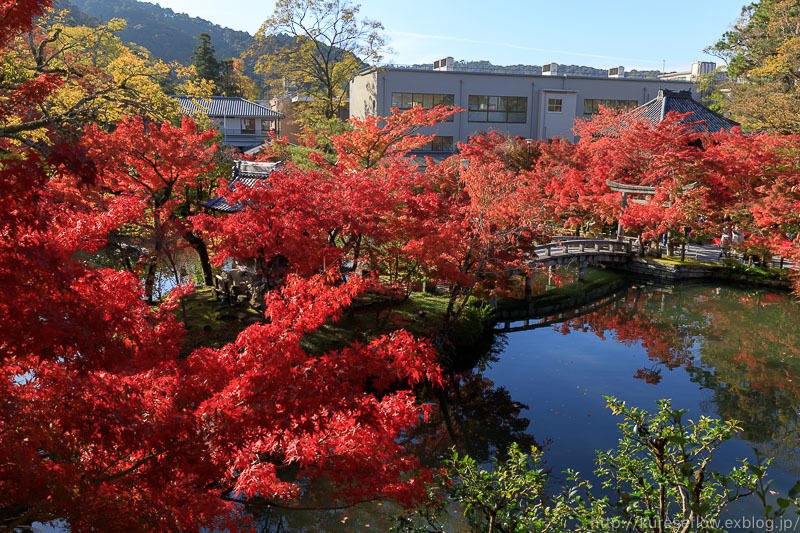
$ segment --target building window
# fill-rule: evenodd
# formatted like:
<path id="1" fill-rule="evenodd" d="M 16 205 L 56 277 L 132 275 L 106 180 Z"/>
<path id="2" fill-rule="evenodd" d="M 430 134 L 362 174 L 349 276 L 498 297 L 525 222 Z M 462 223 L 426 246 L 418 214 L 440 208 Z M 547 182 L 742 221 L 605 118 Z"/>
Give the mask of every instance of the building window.
<path id="1" fill-rule="evenodd" d="M 453 136 L 435 136 L 431 143 L 431 151 L 453 151 Z"/>
<path id="2" fill-rule="evenodd" d="M 271 120 L 267 119 L 261 119 L 261 132 L 264 133 L 268 133 L 268 132 L 273 130 L 274 128 L 273 123 Z"/>
<path id="3" fill-rule="evenodd" d="M 432 141 L 423 145 L 418 149 L 421 151 L 451 152 L 452 152 L 454 143 L 453 142 L 453 136 L 435 136 Z"/>
<path id="4" fill-rule="evenodd" d="M 251 118 L 241 118 L 241 134 L 255 134 L 255 119 Z"/>
<path id="5" fill-rule="evenodd" d="M 470 95 L 468 102 L 469 106 L 468 115 L 469 122 L 491 122 L 514 123 L 525 123 L 527 120 L 527 97 L 498 96 Z"/>
<path id="6" fill-rule="evenodd" d="M 548 98 L 547 103 L 547 112 L 560 113 L 562 112 L 562 106 L 563 102 L 561 98 Z"/>
<path id="7" fill-rule="evenodd" d="M 638 106 L 638 100 L 621 100 L 599 99 L 584 99 L 584 115 L 587 116 L 593 115 L 599 113 L 600 106 L 618 110 L 625 110 L 632 109 Z"/>
<path id="8" fill-rule="evenodd" d="M 454 106 L 454 94 L 411 93 L 405 92 L 393 92 L 391 107 L 396 108 L 400 111 L 405 111 L 417 106 L 427 109 L 431 109 L 439 105 L 448 106 Z M 452 123 L 453 119 L 452 115 L 445 120 Z"/>

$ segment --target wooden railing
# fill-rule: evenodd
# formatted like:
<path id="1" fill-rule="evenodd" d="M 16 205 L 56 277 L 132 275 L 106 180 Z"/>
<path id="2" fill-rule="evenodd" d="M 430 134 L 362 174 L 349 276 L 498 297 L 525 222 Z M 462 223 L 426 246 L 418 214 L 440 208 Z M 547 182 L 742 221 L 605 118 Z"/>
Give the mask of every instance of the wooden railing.
<path id="1" fill-rule="evenodd" d="M 567 255 L 571 253 L 600 252 L 604 251 L 614 253 L 621 253 L 632 254 L 634 249 L 633 241 L 629 240 L 624 240 L 620 241 L 614 240 L 590 239 L 565 239 L 543 245 L 536 246 L 535 251 L 539 258 L 546 257 L 552 257 L 555 255 Z"/>

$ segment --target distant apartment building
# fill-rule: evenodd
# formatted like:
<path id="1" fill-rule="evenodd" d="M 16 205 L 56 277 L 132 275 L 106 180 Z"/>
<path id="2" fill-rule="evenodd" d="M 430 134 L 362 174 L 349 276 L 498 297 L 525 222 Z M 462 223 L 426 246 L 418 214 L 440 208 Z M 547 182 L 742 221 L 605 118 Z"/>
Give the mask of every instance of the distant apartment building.
<path id="1" fill-rule="evenodd" d="M 623 66 L 609 69 L 608 77 L 559 76 L 556 63 L 544 65 L 542 75 L 530 75 L 484 72 L 461 71 L 453 68 L 452 57 L 435 62 L 431 69 L 380 67 L 365 71 L 350 81 L 350 117 L 364 117 L 368 115 L 387 116 L 393 107 L 405 110 L 418 105 L 427 108 L 439 105 L 453 105 L 466 110 L 449 121 L 424 130 L 426 134 L 435 133 L 437 138 L 425 149 L 432 151 L 452 151 L 459 142 L 467 142 L 469 137 L 480 131 L 494 130 L 511 135 L 534 139 L 546 139 L 559 136 L 574 140 L 572 129 L 576 118 L 589 117 L 599 111 L 600 106 L 631 109 L 644 104 L 657 97 L 661 88 L 675 91 L 688 90 L 697 95 L 697 87 L 691 81 L 625 78 Z"/>
<path id="2" fill-rule="evenodd" d="M 180 102 L 182 113 L 188 115 L 204 115 L 217 124 L 217 128 L 223 136 L 222 143 L 245 150 L 264 144 L 269 137 L 270 133 L 280 133 L 282 114 L 257 103 L 238 97 L 227 97 L 215 96 L 204 98 L 181 96 L 172 96 Z"/>
<path id="3" fill-rule="evenodd" d="M 702 76 L 716 75 L 720 76 L 724 74 L 717 72 L 716 62 L 705 62 L 697 61 L 692 64 L 690 70 L 686 71 L 667 73 L 659 76 L 659 79 L 673 81 L 683 81 L 698 82 Z"/>

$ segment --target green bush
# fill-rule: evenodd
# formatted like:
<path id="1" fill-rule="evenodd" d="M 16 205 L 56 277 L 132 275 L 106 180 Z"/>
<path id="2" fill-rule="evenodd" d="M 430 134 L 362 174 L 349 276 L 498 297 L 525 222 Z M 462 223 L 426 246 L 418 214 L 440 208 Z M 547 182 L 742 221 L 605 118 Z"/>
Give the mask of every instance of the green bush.
<path id="1" fill-rule="evenodd" d="M 685 420 L 685 411 L 673 409 L 669 400 L 660 400 L 658 413 L 651 414 L 608 396 L 608 408 L 624 419 L 619 425 L 621 436 L 617 449 L 597 452 L 595 473 L 601 484 L 602 494 L 595 493 L 591 484 L 572 471 L 566 473 L 571 485 L 549 498 L 544 494 L 548 476 L 541 464 L 541 452 L 535 449 L 529 454 L 522 453 L 516 445 L 511 445 L 506 461 L 494 460 L 493 469 L 483 469 L 471 458 L 453 451 L 440 478 L 430 489 L 427 505 L 398 517 L 395 532 L 445 531 L 447 511 L 455 506 L 474 532 L 536 532 L 567 531 L 582 532 L 629 531 L 660 533 L 671 531 L 720 532 L 718 517 L 732 501 L 755 495 L 762 503 L 764 524 L 776 520 L 790 507 L 799 508 L 800 482 L 791 490 L 787 498 L 778 498 L 775 505 L 768 504 L 770 482 L 765 479 L 770 460 L 757 455 L 756 465 L 742 460 L 741 465 L 723 474 L 711 468 L 711 458 L 717 449 L 741 430 L 736 421 L 723 421 L 703 416 L 698 421 Z"/>

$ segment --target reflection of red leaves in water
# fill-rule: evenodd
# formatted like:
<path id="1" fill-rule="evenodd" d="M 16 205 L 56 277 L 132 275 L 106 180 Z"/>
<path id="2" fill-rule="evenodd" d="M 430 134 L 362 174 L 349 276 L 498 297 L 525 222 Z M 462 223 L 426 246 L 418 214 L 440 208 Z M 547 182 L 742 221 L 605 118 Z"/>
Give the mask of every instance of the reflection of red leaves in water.
<path id="1" fill-rule="evenodd" d="M 655 298 L 662 298 L 662 293 L 648 293 L 632 288 L 623 300 L 591 314 L 566 321 L 556 326 L 557 330 L 565 335 L 574 331 L 593 332 L 602 340 L 606 340 L 607 334 L 612 333 L 617 341 L 628 346 L 639 344 L 646 350 L 648 358 L 671 368 L 690 365 L 693 359 L 692 348 L 693 340 L 682 335 L 677 326 L 668 321 L 661 321 L 648 307 L 656 303 Z"/>
<path id="2" fill-rule="evenodd" d="M 643 379 L 649 384 L 657 384 L 661 381 L 662 377 L 660 369 L 646 369 L 638 369 L 633 377 L 637 379 Z"/>
<path id="3" fill-rule="evenodd" d="M 745 384 L 748 389 L 770 394 L 778 392 L 800 399 L 800 380 L 793 379 L 800 371 L 800 328 L 796 327 L 797 305 L 781 294 L 752 292 L 743 296 L 739 291 L 719 289 L 700 295 L 687 291 L 672 293 L 654 291 L 646 292 L 633 288 L 618 302 L 591 314 L 557 324 L 555 329 L 563 334 L 591 331 L 603 340 L 611 333 L 616 341 L 628 346 L 639 345 L 645 350 L 649 359 L 668 368 L 684 367 L 691 370 L 696 364 L 695 353 L 700 353 L 703 367 L 713 367 L 716 378 L 727 383 Z M 637 371 L 634 377 L 657 384 L 660 378 L 651 369 L 644 368 Z"/>

